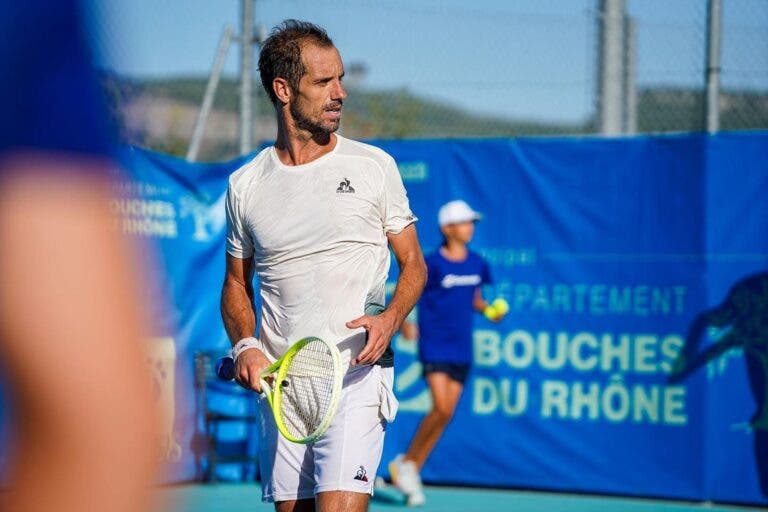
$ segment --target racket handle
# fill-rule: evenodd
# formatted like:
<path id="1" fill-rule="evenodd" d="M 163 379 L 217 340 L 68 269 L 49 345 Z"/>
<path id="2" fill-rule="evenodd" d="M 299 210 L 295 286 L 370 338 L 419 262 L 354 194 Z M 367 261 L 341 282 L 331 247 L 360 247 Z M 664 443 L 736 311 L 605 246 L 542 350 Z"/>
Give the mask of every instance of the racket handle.
<path id="1" fill-rule="evenodd" d="M 216 375 L 220 380 L 229 381 L 234 379 L 234 360 L 230 357 L 221 357 L 217 362 L 215 367 Z"/>

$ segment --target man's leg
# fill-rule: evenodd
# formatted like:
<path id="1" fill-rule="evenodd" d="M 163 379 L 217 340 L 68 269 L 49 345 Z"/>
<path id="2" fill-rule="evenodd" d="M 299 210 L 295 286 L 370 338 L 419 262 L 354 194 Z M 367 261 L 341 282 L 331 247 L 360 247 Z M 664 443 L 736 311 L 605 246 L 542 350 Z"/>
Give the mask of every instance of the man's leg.
<path id="1" fill-rule="evenodd" d="M 263 500 L 274 502 L 276 512 L 314 512 L 314 471 L 311 451 L 307 445 L 292 443 L 279 434 L 266 399 L 260 397 L 258 408 L 260 417 L 259 440 L 259 461 Z"/>
<path id="2" fill-rule="evenodd" d="M 315 512 L 315 499 L 302 499 L 300 500 L 292 500 L 275 502 L 275 508 L 276 512 Z"/>
<path id="3" fill-rule="evenodd" d="M 326 434 L 313 444 L 316 509 L 322 511 L 366 511 L 381 457 L 388 413 L 382 409 L 385 396 L 389 397 L 394 376 L 392 369 L 373 366 L 352 370 L 347 374 L 338 410 Z"/>
<path id="4" fill-rule="evenodd" d="M 366 493 L 360 493 L 345 491 L 328 491 L 317 494 L 317 512 L 335 512 L 339 511 L 350 512 L 364 512 L 368 510 L 368 506 L 370 495 Z"/>

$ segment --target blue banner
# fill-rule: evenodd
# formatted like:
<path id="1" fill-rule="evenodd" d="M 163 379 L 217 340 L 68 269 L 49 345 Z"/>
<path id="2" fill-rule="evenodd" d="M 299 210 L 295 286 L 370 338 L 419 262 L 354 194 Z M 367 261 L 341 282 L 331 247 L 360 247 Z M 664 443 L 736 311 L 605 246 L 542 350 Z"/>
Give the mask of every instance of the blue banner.
<path id="1" fill-rule="evenodd" d="M 434 249 L 439 242 L 435 211 L 447 198 L 462 197 L 487 216 L 478 226 L 473 244 L 491 263 L 496 284 L 493 295 L 507 298 L 511 312 L 499 326 L 478 317 L 474 340 L 475 366 L 452 425 L 423 470 L 425 481 L 678 497 L 700 496 L 703 488 L 699 456 L 705 449 L 701 424 L 703 394 L 690 392 L 687 385 L 668 385 L 665 378 L 684 342 L 686 325 L 701 308 L 706 294 L 704 252 L 702 138 L 686 137 L 677 139 L 565 140 L 526 140 L 436 143 L 422 153 L 421 164 L 429 170 L 429 179 L 407 188 L 421 221 L 419 228 L 425 247 Z M 426 409 L 422 381 L 402 382 L 414 360 L 401 362 L 396 389 L 403 394 L 405 408 L 420 412 Z M 402 414 L 389 436 L 387 456 L 405 449 L 419 416 Z M 400 157 L 395 143 L 383 147 Z"/>
<path id="2" fill-rule="evenodd" d="M 706 309 L 698 316 L 697 330 L 706 327 L 708 335 L 703 336 L 698 351 L 706 362 L 706 416 L 702 420 L 708 443 L 704 461 L 706 471 L 705 494 L 712 500 L 757 502 L 765 504 L 768 496 L 768 266 L 765 255 L 768 251 L 768 202 L 764 199 L 768 186 L 768 138 L 765 134 L 748 137 L 735 134 L 725 134 L 708 140 L 706 158 L 707 289 Z"/>
<path id="3" fill-rule="evenodd" d="M 437 208 L 448 200 L 463 199 L 485 215 L 471 245 L 491 263 L 494 285 L 487 295 L 507 298 L 511 313 L 498 325 L 478 315 L 473 339 L 474 365 L 453 421 L 422 470 L 425 482 L 541 489 L 768 504 L 768 405 L 768 327 L 750 320 L 760 313 L 765 320 L 768 284 L 760 280 L 768 264 L 768 133 L 749 133 L 616 139 L 536 139 L 375 141 L 396 159 L 418 222 L 417 228 L 425 251 L 435 250 L 441 239 L 437 225 Z M 220 164 L 195 164 L 137 149 L 126 149 L 123 161 L 133 181 L 122 184 L 113 206 L 123 231 L 156 243 L 161 289 L 147 293 L 167 294 L 171 306 L 158 315 L 157 336 L 174 339 L 173 382 L 163 384 L 172 391 L 173 431 L 169 434 L 178 450 L 169 450 L 169 481 L 198 479 L 201 454 L 193 380 L 193 351 L 228 346 L 219 315 L 219 296 L 224 270 L 224 195 L 228 177 L 246 158 Z M 386 462 L 404 450 L 430 403 L 416 356 L 416 345 L 399 337 L 394 340 L 400 414 L 388 430 L 381 471 L 386 474 Z M 732 316 L 719 312 L 735 285 L 736 292 Z M 670 378 L 673 369 L 683 372 L 678 379 Z"/>

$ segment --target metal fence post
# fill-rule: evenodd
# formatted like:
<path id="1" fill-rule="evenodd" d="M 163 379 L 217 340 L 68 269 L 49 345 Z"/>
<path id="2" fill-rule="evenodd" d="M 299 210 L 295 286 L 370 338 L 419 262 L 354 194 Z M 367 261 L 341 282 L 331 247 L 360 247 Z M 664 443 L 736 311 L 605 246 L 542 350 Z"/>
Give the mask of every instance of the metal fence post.
<path id="1" fill-rule="evenodd" d="M 252 145 L 252 127 L 253 121 L 251 97 L 252 89 L 253 41 L 254 28 L 253 5 L 254 0 L 241 0 L 241 22 L 240 47 L 241 53 L 240 76 L 240 155 L 250 152 Z"/>
<path id="2" fill-rule="evenodd" d="M 197 157 L 204 133 L 207 121 L 213 102 L 223 66 L 231 41 L 233 30 L 231 26 L 227 25 L 224 29 L 219 44 L 210 77 L 207 84 L 201 109 L 197 118 L 189 148 L 186 157 L 187 161 L 195 161 Z"/>
<path id="3" fill-rule="evenodd" d="M 719 129 L 719 105 L 721 61 L 721 0 L 708 0 L 707 27 L 707 59 L 705 72 L 706 76 L 706 130 L 710 133 L 716 133 Z"/>
<path id="4" fill-rule="evenodd" d="M 618 135 L 622 133 L 623 56 L 623 30 L 625 5 L 623 0 L 600 0 L 600 11 L 599 61 L 598 96 L 599 130 L 602 135 Z"/>

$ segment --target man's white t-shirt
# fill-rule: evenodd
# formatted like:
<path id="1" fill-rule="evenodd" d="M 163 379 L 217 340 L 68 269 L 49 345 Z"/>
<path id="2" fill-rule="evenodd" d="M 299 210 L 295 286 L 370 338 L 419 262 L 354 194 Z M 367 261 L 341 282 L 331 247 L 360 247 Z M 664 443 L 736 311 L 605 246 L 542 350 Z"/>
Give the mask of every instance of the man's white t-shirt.
<path id="1" fill-rule="evenodd" d="M 293 342 L 307 336 L 317 336 L 337 343 L 346 362 L 360 351 L 365 343 L 365 330 L 346 328 L 346 322 L 362 316 L 367 306 L 384 304 L 385 287 L 390 261 L 386 233 L 397 233 L 417 220 L 410 209 L 405 190 L 394 159 L 383 150 L 336 135 L 336 144 L 332 151 L 307 164 L 290 167 L 280 162 L 273 147 L 267 148 L 230 176 L 226 202 L 227 224 L 226 251 L 235 258 L 253 258 L 254 269 L 260 283 L 261 317 L 259 338 L 266 356 L 273 360 L 281 356 Z"/>

